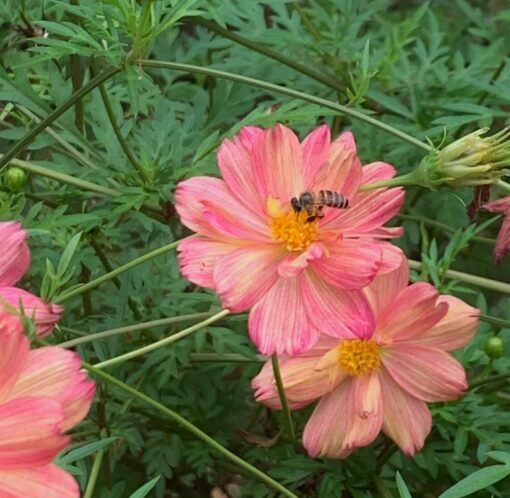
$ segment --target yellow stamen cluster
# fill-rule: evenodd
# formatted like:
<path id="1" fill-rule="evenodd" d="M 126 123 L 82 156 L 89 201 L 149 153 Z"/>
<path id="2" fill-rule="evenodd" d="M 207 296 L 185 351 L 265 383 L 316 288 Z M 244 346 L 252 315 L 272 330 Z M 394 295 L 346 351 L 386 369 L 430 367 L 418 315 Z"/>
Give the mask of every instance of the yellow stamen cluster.
<path id="1" fill-rule="evenodd" d="M 317 239 L 318 234 L 317 232 L 316 221 L 307 222 L 308 213 L 304 211 L 297 213 L 291 210 L 289 213 L 276 217 L 271 220 L 271 229 L 276 240 L 283 242 L 289 251 L 301 251 L 307 248 L 313 242 Z"/>
<path id="2" fill-rule="evenodd" d="M 343 341 L 337 346 L 338 350 L 338 361 L 339 367 L 351 375 L 360 376 L 369 373 L 378 368 L 381 362 L 380 357 L 380 352 L 379 347 L 375 341 L 371 340 L 362 340 L 356 339 Z"/>

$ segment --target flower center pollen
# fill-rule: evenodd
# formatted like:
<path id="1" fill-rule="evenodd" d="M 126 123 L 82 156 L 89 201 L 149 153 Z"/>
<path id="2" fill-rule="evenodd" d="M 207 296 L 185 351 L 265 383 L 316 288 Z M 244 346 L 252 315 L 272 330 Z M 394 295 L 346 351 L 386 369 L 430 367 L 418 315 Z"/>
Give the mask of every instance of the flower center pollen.
<path id="1" fill-rule="evenodd" d="M 273 218 L 270 225 L 275 239 L 284 243 L 288 251 L 301 251 L 307 248 L 310 244 L 316 240 L 318 235 L 317 230 L 316 221 L 306 222 L 309 215 L 306 211 L 296 212 L 291 210 L 289 213 Z"/>
<path id="2" fill-rule="evenodd" d="M 381 362 L 380 357 L 380 352 L 379 347 L 374 340 L 363 340 L 355 339 L 342 341 L 337 347 L 338 351 L 338 361 L 339 367 L 351 375 L 360 376 L 371 372 L 378 368 Z"/>

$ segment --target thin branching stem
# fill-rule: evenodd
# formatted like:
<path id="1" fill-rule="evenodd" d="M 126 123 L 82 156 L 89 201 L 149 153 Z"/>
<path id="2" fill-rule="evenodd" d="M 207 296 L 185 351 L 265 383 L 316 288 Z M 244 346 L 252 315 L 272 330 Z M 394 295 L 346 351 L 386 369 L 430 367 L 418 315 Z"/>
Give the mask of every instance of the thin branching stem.
<path id="1" fill-rule="evenodd" d="M 133 268 L 154 258 L 164 254 L 176 248 L 180 242 L 180 240 L 163 246 L 137 258 L 119 267 L 112 271 L 92 280 L 86 284 L 82 285 L 63 293 L 52 301 L 56 303 L 61 303 L 86 291 L 92 289 L 109 280 Z"/>
<path id="2" fill-rule="evenodd" d="M 213 312 L 202 312 L 165 318 L 131 325 L 118 328 L 111 329 L 104 331 L 85 335 L 81 337 L 57 344 L 61 347 L 66 348 L 71 348 L 81 344 L 104 339 L 117 335 L 136 332 L 150 329 L 156 327 L 169 325 L 186 321 L 211 317 L 216 313 Z"/>
<path id="3" fill-rule="evenodd" d="M 292 417 L 289 406 L 280 370 L 278 357 L 276 353 L 274 353 L 271 358 L 273 372 L 282 408 L 285 429 L 287 433 L 288 437 L 292 444 L 296 444 L 296 437 Z"/>
<path id="4" fill-rule="evenodd" d="M 0 171 L 28 145 L 43 131 L 76 103 L 102 83 L 121 71 L 123 67 L 119 66 L 111 68 L 100 73 L 85 85 L 62 104 L 44 118 L 8 151 L 0 159 Z"/>
<path id="5" fill-rule="evenodd" d="M 484 288 L 507 294 L 510 294 L 510 284 L 503 282 L 458 271 L 454 270 L 448 270 L 443 274 L 450 279 L 455 279 Z M 409 264 L 412 269 L 421 270 L 423 265 L 422 261 L 408 260 Z"/>
<path id="6" fill-rule="evenodd" d="M 264 81 L 236 74 L 204 67 L 186 64 L 154 60 L 140 60 L 139 63 L 144 67 L 148 67 L 164 69 L 169 69 L 210 76 L 229 80 L 249 85 L 280 94 L 319 105 L 323 107 L 328 108 L 357 120 L 378 128 L 411 144 L 427 152 L 432 151 L 431 146 L 396 128 L 372 117 L 350 108 L 313 95 Z"/>
<path id="7" fill-rule="evenodd" d="M 290 498 L 299 498 L 298 496 L 270 477 L 246 461 L 234 454 L 215 440 L 186 419 L 157 401 L 105 372 L 89 364 L 83 363 L 84 368 L 101 379 L 114 385 L 134 397 L 157 410 L 175 422 L 179 424 L 195 436 L 217 451 L 225 457 L 263 482 L 280 493 L 280 495 Z"/>
<path id="8" fill-rule="evenodd" d="M 117 356 L 96 364 L 93 366 L 100 369 L 113 366 L 118 364 L 146 354 L 177 341 L 221 319 L 230 314 L 229 310 L 224 309 L 212 316 L 194 325 L 172 335 L 143 347 L 133 351 Z"/>

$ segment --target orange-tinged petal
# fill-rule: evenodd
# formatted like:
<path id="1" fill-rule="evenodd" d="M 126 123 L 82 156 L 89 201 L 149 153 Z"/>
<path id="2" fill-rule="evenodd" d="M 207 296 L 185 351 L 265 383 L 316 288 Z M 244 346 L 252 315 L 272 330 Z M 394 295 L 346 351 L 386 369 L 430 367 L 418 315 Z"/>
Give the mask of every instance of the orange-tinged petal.
<path id="1" fill-rule="evenodd" d="M 331 144 L 327 160 L 323 167 L 318 170 L 313 181 L 312 189 L 317 191 L 323 189 L 336 191 L 345 196 L 350 200 L 358 190 L 362 177 L 362 172 L 361 163 L 358 157 L 354 137 L 351 132 L 344 132 Z M 336 218 L 339 214 L 341 210 L 333 209 L 329 209 L 322 223 L 325 227 L 329 220 Z"/>
<path id="2" fill-rule="evenodd" d="M 253 307 L 250 312 L 248 325 L 251 338 L 263 354 L 269 355 L 274 353 L 281 354 L 285 353 L 293 355 L 298 354 L 312 347 L 317 341 L 319 337 L 319 332 L 310 322 L 304 309 L 300 280 L 301 275 L 294 278 L 279 278 L 275 284 Z"/>
<path id="3" fill-rule="evenodd" d="M 351 399 L 349 400 L 354 406 L 355 415 L 350 421 L 343 445 L 347 448 L 355 448 L 370 444 L 377 436 L 381 430 L 383 418 L 383 402 L 378 372 L 376 371 L 369 374 L 353 378 L 352 383 Z"/>
<path id="4" fill-rule="evenodd" d="M 451 351 L 459 348 L 465 345 L 473 338 L 479 323 L 480 310 L 469 305 L 454 296 L 443 295 L 437 300 L 448 304 L 448 310 L 446 314 L 437 324 L 420 336 L 413 339 L 413 342 L 430 346 L 447 351 Z"/>
<path id="5" fill-rule="evenodd" d="M 249 241 L 255 240 L 270 241 L 271 237 L 267 222 L 245 207 L 232 193 L 223 180 L 211 177 L 199 176 L 180 182 L 177 187 L 175 195 L 176 202 L 175 206 L 184 225 L 201 235 L 226 242 L 239 239 Z"/>
<path id="6" fill-rule="evenodd" d="M 23 371 L 10 394 L 10 399 L 25 396 L 44 396 L 58 401 L 62 406 L 64 417 L 61 427 L 64 432 L 82 420 L 88 412 L 95 392 L 95 383 L 87 378 L 86 372 L 81 369 L 81 358 L 76 354 L 62 348 L 52 346 L 30 351 L 26 367 Z"/>
<path id="7" fill-rule="evenodd" d="M 61 450 L 69 444 L 70 438 L 61 434 L 61 426 L 63 419 L 63 411 L 59 402 L 48 397 L 20 397 L 0 405 L 0 469 L 18 469 L 50 463 Z"/>
<path id="8" fill-rule="evenodd" d="M 0 313 L 0 404 L 7 398 L 22 372 L 26 364 L 29 351 L 29 343 L 28 338 L 24 335 L 22 322 L 17 316 L 6 313 Z"/>
<path id="9" fill-rule="evenodd" d="M 447 314 L 448 306 L 446 302 L 438 302 L 438 291 L 431 285 L 424 282 L 419 282 L 402 289 L 380 315 L 374 337 L 378 342 L 387 344 L 397 341 L 409 341 L 424 334 Z"/>
<path id="10" fill-rule="evenodd" d="M 379 244 L 382 251 L 382 260 L 378 270 L 378 274 L 383 274 L 391 272 L 399 269 L 404 263 L 407 264 L 407 259 L 405 255 L 401 249 L 397 246 L 389 242 L 383 241 L 379 241 Z"/>
<path id="11" fill-rule="evenodd" d="M 383 432 L 392 439 L 401 449 L 406 455 L 411 456 L 423 447 L 424 441 L 431 429 L 432 423 L 432 418 L 425 402 L 410 395 L 400 388 L 383 367 L 380 371 L 380 379 L 382 391 L 384 408 L 383 425 Z"/>
<path id="12" fill-rule="evenodd" d="M 390 306 L 399 292 L 408 286 L 409 280 L 409 266 L 407 260 L 403 259 L 395 271 L 384 273 L 378 273 L 374 280 L 363 290 L 368 299 L 376 316 L 380 316 L 385 309 Z"/>
<path id="13" fill-rule="evenodd" d="M 27 232 L 23 230 L 19 222 L 10 221 L 6 222 L 0 222 L 0 239 L 2 242 L 2 250 L 0 254 L 0 286 L 11 286 L 17 283 L 26 271 L 29 265 L 30 259 L 30 252 L 26 241 L 27 237 Z"/>
<path id="14" fill-rule="evenodd" d="M 307 270 L 300 275 L 301 279 L 303 302 L 310 321 L 319 330 L 323 333 L 331 336 L 345 339 L 370 338 L 375 328 L 374 318 L 369 304 L 362 291 L 348 291 L 335 288 L 322 280 L 313 270 Z"/>
<path id="15" fill-rule="evenodd" d="M 292 130 L 278 123 L 274 128 L 264 129 L 252 151 L 252 160 L 254 175 L 258 181 L 256 187 L 266 198 L 270 196 L 277 198 L 283 203 L 290 202 L 291 198 L 300 194 L 305 188 L 303 169 L 303 162 L 301 146 L 297 137 Z"/>
<path id="16" fill-rule="evenodd" d="M 361 289 L 370 283 L 374 279 L 382 260 L 382 252 L 379 242 L 368 239 L 344 239 L 332 244 L 325 244 L 327 251 L 326 256 L 312 261 L 312 266 L 317 274 L 328 283 L 338 288 L 350 290 L 357 289 Z"/>
<path id="17" fill-rule="evenodd" d="M 231 244 L 201 237 L 192 236 L 185 239 L 180 242 L 178 248 L 178 255 L 181 271 L 186 278 L 197 285 L 208 288 L 214 289 L 213 270 L 219 259 L 238 248 L 238 246 Z"/>
<path id="18" fill-rule="evenodd" d="M 455 359 L 447 353 L 438 349 L 413 343 L 395 343 L 382 354 L 383 364 L 394 380 L 401 388 L 414 397 L 430 402 L 453 400 L 461 396 L 467 387 L 466 375 L 463 366 Z"/>
<path id="19" fill-rule="evenodd" d="M 221 174 L 226 184 L 237 199 L 247 208 L 262 217 L 264 213 L 265 199 L 257 189 L 254 174 L 252 163 L 252 151 L 263 131 L 262 129 L 254 127 L 245 127 L 240 130 L 239 134 L 235 136 L 230 140 L 227 139 L 222 142 L 218 151 L 218 163 Z"/>
<path id="20" fill-rule="evenodd" d="M 0 470 L 0 497 L 6 498 L 79 498 L 79 488 L 76 481 L 70 474 L 59 467 L 51 464 L 23 469 Z"/>
<path id="21" fill-rule="evenodd" d="M 323 167 L 327 167 L 326 163 L 328 159 L 331 142 L 330 131 L 329 127 L 326 125 L 322 125 L 315 129 L 310 134 L 306 136 L 301 145 L 303 157 L 303 161 L 305 181 L 306 188 L 310 188 L 313 184 L 313 181 L 317 174 Z"/>
<path id="22" fill-rule="evenodd" d="M 213 272 L 213 278 L 216 290 L 224 306 L 234 312 L 244 311 L 252 306 L 261 299 L 278 280 L 277 267 L 283 256 L 279 250 L 271 245 L 261 246 L 252 245 L 252 246 L 238 248 L 218 260 Z"/>
<path id="23" fill-rule="evenodd" d="M 279 357 L 279 365 L 286 396 L 292 409 L 300 408 L 329 392 L 335 387 L 331 380 L 330 372 L 326 370 L 319 371 L 314 368 L 319 358 L 306 353 L 295 357 Z M 257 400 L 274 409 L 281 409 L 280 400 L 275 382 L 273 370 L 271 361 L 268 361 L 257 376 L 252 380 L 252 386 L 255 391 L 255 396 Z M 342 378 L 338 378 L 338 383 Z"/>
<path id="24" fill-rule="evenodd" d="M 296 277 L 309 266 L 312 261 L 322 258 L 325 254 L 325 246 L 321 243 L 312 243 L 307 249 L 300 253 L 296 252 L 289 252 L 282 260 L 278 266 L 278 275 L 284 278 Z"/>

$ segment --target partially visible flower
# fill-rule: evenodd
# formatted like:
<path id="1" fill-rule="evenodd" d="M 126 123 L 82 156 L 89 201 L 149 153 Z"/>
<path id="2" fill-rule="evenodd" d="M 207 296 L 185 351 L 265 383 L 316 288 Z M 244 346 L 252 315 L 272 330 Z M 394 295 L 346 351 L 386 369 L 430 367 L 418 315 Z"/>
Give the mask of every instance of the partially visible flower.
<path id="1" fill-rule="evenodd" d="M 26 231 L 22 229 L 20 223 L 11 221 L 9 222 L 0 222 L 0 239 L 1 243 L 0 258 L 0 286 L 11 286 L 17 283 L 26 271 L 30 261 L 30 254 L 26 239 L 27 235 Z"/>
<path id="2" fill-rule="evenodd" d="M 19 317 L 0 312 L 0 496 L 11 498 L 42 497 L 79 498 L 79 487 L 72 476 L 52 462 L 57 454 L 70 444 L 70 437 L 62 433 L 83 419 L 89 410 L 95 391 L 95 383 L 87 379 L 85 372 L 80 369 L 81 360 L 75 353 L 56 347 L 45 347 L 31 351 Z"/>
<path id="3" fill-rule="evenodd" d="M 478 325 L 479 311 L 452 296 L 440 295 L 430 284 L 422 282 L 408 285 L 408 268 L 406 264 L 396 271 L 378 276 L 366 291 L 376 317 L 376 323 L 368 336 L 363 338 L 340 340 L 323 335 L 314 348 L 299 356 L 280 358 L 280 365 L 283 382 L 291 408 L 299 408 L 320 399 L 305 428 L 303 439 L 305 448 L 312 457 L 321 456 L 344 458 L 356 448 L 370 444 L 382 429 L 409 457 L 421 448 L 431 428 L 431 417 L 426 402 L 453 400 L 462 395 L 467 386 L 465 372 L 461 364 L 447 353 L 464 345 L 471 339 Z M 252 383 L 258 400 L 273 408 L 281 408 L 271 366 L 269 361 Z"/>
<path id="4" fill-rule="evenodd" d="M 504 176 L 510 174 L 510 146 L 510 128 L 506 128 L 489 137 L 482 137 L 489 129 L 483 128 L 467 135 L 440 149 L 433 149 L 422 161 L 416 170 L 405 176 L 413 184 L 417 184 L 435 190 L 444 186 L 453 187 L 474 186 L 478 185 L 493 184 Z"/>
<path id="5" fill-rule="evenodd" d="M 33 321 L 35 325 L 37 336 L 43 336 L 48 335 L 59 320 L 62 313 L 63 309 L 60 305 L 49 303 L 34 295 L 27 291 L 14 287 L 0 287 L 0 313 L 4 312 L 8 312 L 25 316 Z"/>
<path id="6" fill-rule="evenodd" d="M 379 162 L 361 167 L 352 133 L 347 132 L 331 143 L 329 127 L 321 125 L 300 143 L 294 132 L 282 125 L 269 129 L 245 127 L 231 140 L 224 140 L 218 152 L 218 161 L 223 180 L 210 177 L 194 177 L 179 184 L 176 193 L 176 208 L 184 224 L 199 235 L 184 240 L 178 247 L 182 273 L 195 284 L 216 290 L 224 306 L 234 312 L 249 310 L 249 334 L 262 353 L 300 353 L 311 347 L 318 339 L 321 331 L 339 337 L 366 336 L 373 322 L 367 301 L 361 291 L 380 272 L 388 271 L 400 265 L 403 256 L 401 250 L 382 239 L 400 236 L 401 228 L 383 228 L 383 224 L 397 213 L 404 200 L 404 190 L 383 188 L 367 192 L 358 191 L 362 184 L 390 178 L 396 173 L 392 165 Z M 309 190 L 317 194 L 321 189 L 337 192 L 349 199 L 348 209 L 324 207 L 324 217 L 310 219 L 306 210 L 296 211 L 291 206 L 291 199 Z"/>
<path id="7" fill-rule="evenodd" d="M 510 251 L 510 196 L 509 196 L 484 205 L 483 208 L 494 213 L 498 213 L 503 215 L 503 221 L 497 237 L 493 254 L 497 263 L 501 263 L 506 254 Z"/>

